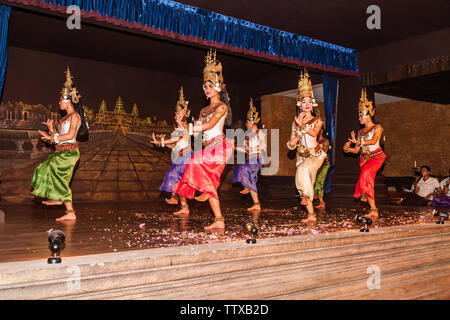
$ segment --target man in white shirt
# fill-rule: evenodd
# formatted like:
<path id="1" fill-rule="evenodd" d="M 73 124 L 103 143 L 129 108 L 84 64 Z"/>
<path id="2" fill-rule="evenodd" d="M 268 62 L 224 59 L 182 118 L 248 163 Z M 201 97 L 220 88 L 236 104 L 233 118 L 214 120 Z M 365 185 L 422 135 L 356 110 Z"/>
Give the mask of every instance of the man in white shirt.
<path id="1" fill-rule="evenodd" d="M 402 205 L 425 206 L 429 204 L 433 199 L 433 197 L 439 195 L 441 192 L 441 187 L 437 178 L 430 177 L 431 169 L 427 166 L 421 166 L 421 176 L 418 181 L 414 183 L 414 193 L 410 196 L 401 202 Z"/>
<path id="2" fill-rule="evenodd" d="M 440 186 L 442 190 L 442 192 L 440 196 L 433 199 L 432 205 L 433 207 L 442 208 L 446 208 L 450 207 L 450 186 L 449 188 L 450 182 L 450 168 L 449 170 L 449 176 L 445 179 L 441 181 Z"/>

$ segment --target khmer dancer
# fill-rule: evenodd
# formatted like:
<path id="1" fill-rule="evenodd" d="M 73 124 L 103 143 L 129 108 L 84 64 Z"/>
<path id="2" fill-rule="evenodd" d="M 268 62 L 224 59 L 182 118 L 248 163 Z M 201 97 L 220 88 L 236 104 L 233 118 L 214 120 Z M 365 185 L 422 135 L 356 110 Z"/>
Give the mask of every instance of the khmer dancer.
<path id="1" fill-rule="evenodd" d="M 375 203 L 375 197 L 374 186 L 376 174 L 384 162 L 386 155 L 380 147 L 380 140 L 383 130 L 382 125 L 374 123 L 373 119 L 375 112 L 372 102 L 368 100 L 366 90 L 362 88 L 361 96 L 358 108 L 359 114 L 359 121 L 365 127 L 358 131 L 356 138 L 354 130 L 351 132 L 351 136 L 345 144 L 343 148 L 346 153 L 350 152 L 356 154 L 360 153 L 360 159 L 359 163 L 361 171 L 360 176 L 355 189 L 354 197 L 364 202 L 368 202 L 370 206 L 369 216 L 378 217 L 378 210 Z M 350 146 L 354 143 L 354 147 Z"/>
<path id="2" fill-rule="evenodd" d="M 175 192 L 190 199 L 194 197 L 196 189 L 203 194 L 195 198 L 197 201 L 206 201 L 208 200 L 215 217 L 213 223 L 205 228 L 206 231 L 221 230 L 225 228 L 224 218 L 221 211 L 219 197 L 217 192 L 220 182 L 220 177 L 225 167 L 228 160 L 232 156 L 233 147 L 232 143 L 226 139 L 223 130 L 226 121 L 228 126 L 231 122 L 231 111 L 228 94 L 225 87 L 222 72 L 222 67 L 221 63 L 217 61 L 215 52 L 210 51 L 206 57 L 206 65 L 203 71 L 203 89 L 206 96 L 210 101 L 210 105 L 201 110 L 199 119 L 193 127 L 194 134 L 203 133 L 203 150 L 195 153 L 191 158 L 180 181 L 174 188 Z"/>
<path id="3" fill-rule="evenodd" d="M 316 114 L 313 109 L 316 105 L 313 95 L 312 83 L 306 68 L 303 74 L 302 72 L 298 83 L 297 102 L 297 106 L 300 112 L 295 118 L 292 126 L 291 137 L 286 146 L 291 150 L 297 149 L 296 167 L 297 167 L 295 180 L 297 188 L 301 198 L 301 204 L 307 207 L 308 217 L 301 221 L 305 223 L 317 221 L 312 201 L 314 196 L 314 184 L 316 179 L 316 175 L 323 162 L 326 157 L 326 154 L 317 142 L 317 137 L 322 127 L 322 120 Z"/>
<path id="4" fill-rule="evenodd" d="M 328 171 L 331 166 L 327 156 L 324 161 L 317 174 L 317 175 L 314 187 L 314 192 L 317 197 L 320 203 L 314 207 L 320 210 L 325 210 L 326 203 L 324 201 L 324 185 L 325 181 Z M 324 137 L 324 129 L 321 129 L 320 133 L 319 133 L 317 141 L 320 146 L 325 153 L 327 153 L 329 148 L 329 140 Z M 325 125 L 322 126 L 325 127 Z"/>
<path id="5" fill-rule="evenodd" d="M 246 210 L 261 210 L 261 206 L 259 200 L 257 188 L 258 174 L 263 164 L 263 152 L 266 146 L 265 137 L 264 133 L 258 129 L 258 124 L 260 120 L 252 99 L 250 101 L 250 108 L 247 114 L 246 128 L 247 128 L 244 150 L 243 150 L 246 154 L 246 161 L 242 164 L 238 164 L 235 171 L 233 179 L 233 183 L 241 183 L 244 188 L 240 193 L 243 194 L 250 194 L 254 204 Z"/>
<path id="6" fill-rule="evenodd" d="M 190 116 L 190 111 L 187 107 L 189 102 L 184 99 L 183 87 L 181 87 L 175 113 L 175 120 L 176 128 L 172 133 L 170 139 L 165 140 L 165 135 L 159 135 L 160 140 L 158 141 L 154 133 L 152 135 L 152 139 L 150 142 L 162 147 L 168 147 L 172 149 L 171 157 L 172 161 L 172 165 L 166 173 L 163 180 L 160 190 L 172 193 L 172 197 L 169 199 L 165 199 L 167 203 L 172 204 L 178 203 L 178 201 L 175 197 L 176 194 L 173 189 L 174 187 L 180 180 L 183 175 L 185 168 L 192 154 L 190 143 L 189 127 L 186 119 Z M 179 195 L 181 209 L 173 213 L 176 215 L 189 215 L 189 208 L 187 202 L 186 197 Z"/>
<path id="7" fill-rule="evenodd" d="M 54 122 L 50 119 L 42 123 L 47 126 L 49 132 L 39 131 L 43 140 L 48 140 L 55 145 L 55 153 L 52 154 L 37 167 L 32 178 L 31 183 L 33 189 L 32 194 L 39 197 L 49 199 L 41 202 L 46 205 L 64 205 L 66 209 L 65 214 L 56 221 L 69 220 L 76 220 L 76 215 L 72 201 L 72 192 L 69 186 L 75 166 L 80 156 L 77 140 L 88 140 L 88 130 L 85 118 L 83 107 L 80 100 L 81 96 L 73 85 L 72 79 L 69 68 L 67 68 L 66 75 L 66 81 L 62 90 L 59 105 L 60 109 L 65 115 L 55 127 Z"/>

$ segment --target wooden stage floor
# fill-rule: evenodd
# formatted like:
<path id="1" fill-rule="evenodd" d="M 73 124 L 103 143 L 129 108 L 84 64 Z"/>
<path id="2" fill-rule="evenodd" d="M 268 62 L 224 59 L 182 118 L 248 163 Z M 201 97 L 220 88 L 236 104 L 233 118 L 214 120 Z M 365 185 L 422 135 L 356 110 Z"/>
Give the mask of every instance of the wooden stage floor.
<path id="1" fill-rule="evenodd" d="M 243 231 L 243 223 L 252 218 L 257 222 L 259 229 L 257 239 L 270 239 L 310 234 L 320 234 L 360 229 L 362 227 L 354 219 L 356 214 L 367 212 L 367 208 L 357 205 L 348 208 L 330 207 L 324 212 L 319 212 L 317 224 L 305 225 L 299 221 L 306 216 L 306 212 L 296 201 L 263 203 L 263 211 L 250 214 L 244 209 L 250 204 L 242 198 L 232 202 L 222 202 L 222 208 L 226 221 L 226 230 L 221 233 L 205 233 L 202 228 L 212 222 L 212 214 L 207 203 L 191 203 L 191 213 L 189 218 L 173 217 L 172 212 L 178 207 L 165 204 L 162 199 L 153 202 L 89 203 L 76 205 L 78 220 L 74 222 L 55 222 L 55 218 L 61 215 L 64 210 L 60 207 L 45 207 L 39 204 L 27 205 L 0 205 L 0 209 L 4 211 L 4 222 L 0 224 L 0 263 L 7 262 L 33 260 L 46 260 L 50 255 L 47 238 L 50 230 L 62 230 L 66 236 L 66 245 L 60 256 L 69 257 L 155 248 L 176 247 L 199 244 L 209 244 L 229 242 L 244 242 L 248 237 Z M 408 208 L 397 206 L 380 207 L 379 219 L 370 228 L 410 224 L 433 223 L 432 208 Z"/>

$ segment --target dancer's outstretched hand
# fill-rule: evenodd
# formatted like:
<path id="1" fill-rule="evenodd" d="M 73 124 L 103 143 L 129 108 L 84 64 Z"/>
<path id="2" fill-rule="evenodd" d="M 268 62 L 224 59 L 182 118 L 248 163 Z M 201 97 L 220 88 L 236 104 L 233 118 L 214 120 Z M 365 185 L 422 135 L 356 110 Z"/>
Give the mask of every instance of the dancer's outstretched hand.
<path id="1" fill-rule="evenodd" d="M 156 139 L 154 131 L 152 134 L 152 140 L 149 139 L 149 142 L 155 144 L 159 144 L 159 143 Z"/>
<path id="2" fill-rule="evenodd" d="M 46 133 L 46 132 L 40 130 L 38 131 L 41 135 L 41 139 L 46 140 L 51 140 L 51 136 Z"/>
<path id="3" fill-rule="evenodd" d="M 46 122 L 42 122 L 42 124 L 46 125 L 49 131 L 53 131 L 54 130 L 53 127 L 54 121 L 53 119 L 48 119 Z"/>
<path id="4" fill-rule="evenodd" d="M 349 141 L 355 144 L 357 143 L 357 142 L 356 138 L 355 133 L 353 130 L 351 133 L 351 138 L 348 139 Z"/>
<path id="5" fill-rule="evenodd" d="M 295 118 L 295 123 L 298 125 L 296 126 L 301 126 L 304 118 L 305 118 L 306 114 L 303 112 L 302 112 L 296 117 Z"/>

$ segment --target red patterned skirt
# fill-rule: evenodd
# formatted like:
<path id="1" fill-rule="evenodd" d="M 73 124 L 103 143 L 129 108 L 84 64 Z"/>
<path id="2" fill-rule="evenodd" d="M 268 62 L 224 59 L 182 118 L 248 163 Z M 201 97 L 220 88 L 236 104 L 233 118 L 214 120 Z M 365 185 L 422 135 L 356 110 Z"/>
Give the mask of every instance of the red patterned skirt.
<path id="1" fill-rule="evenodd" d="M 374 194 L 374 187 L 375 177 L 377 172 L 382 165 L 387 155 L 379 148 L 369 153 L 361 153 L 360 160 L 360 167 L 361 171 L 360 176 L 355 189 L 354 198 L 360 198 L 362 194 L 371 199 L 375 199 Z"/>
<path id="2" fill-rule="evenodd" d="M 173 189 L 178 194 L 190 199 L 194 198 L 195 190 L 197 190 L 202 193 L 206 193 L 213 197 L 218 199 L 217 189 L 220 183 L 220 177 L 225 167 L 228 160 L 231 156 L 233 151 L 233 145 L 226 139 L 224 133 L 207 142 L 203 150 L 194 154 L 190 159 L 188 164 L 187 164 L 183 175 L 180 181 Z"/>

